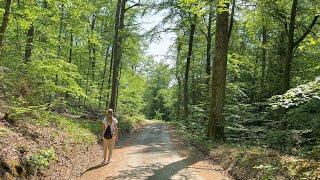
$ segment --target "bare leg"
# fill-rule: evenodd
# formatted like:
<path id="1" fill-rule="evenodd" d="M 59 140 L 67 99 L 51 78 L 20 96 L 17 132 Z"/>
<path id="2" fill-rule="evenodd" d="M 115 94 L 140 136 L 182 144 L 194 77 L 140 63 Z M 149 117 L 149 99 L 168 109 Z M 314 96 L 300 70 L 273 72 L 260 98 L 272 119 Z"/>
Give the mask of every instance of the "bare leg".
<path id="1" fill-rule="evenodd" d="M 108 162 L 110 162 L 112 154 L 112 153 L 114 146 L 114 141 L 112 138 L 109 142 L 108 147 L 109 151 L 108 158 Z"/>
<path id="2" fill-rule="evenodd" d="M 108 141 L 109 140 L 103 139 L 103 163 L 107 162 L 106 161 L 108 149 Z"/>

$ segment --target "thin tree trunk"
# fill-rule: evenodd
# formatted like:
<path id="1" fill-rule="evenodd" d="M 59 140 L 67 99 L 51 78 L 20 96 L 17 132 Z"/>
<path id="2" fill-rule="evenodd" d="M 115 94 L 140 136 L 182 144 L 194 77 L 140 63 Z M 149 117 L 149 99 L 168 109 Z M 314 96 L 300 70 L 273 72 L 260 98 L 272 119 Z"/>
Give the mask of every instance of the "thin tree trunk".
<path id="1" fill-rule="evenodd" d="M 259 56 L 259 52 L 257 48 L 256 52 L 256 56 L 253 68 L 252 86 L 251 91 L 251 101 L 252 103 L 255 102 L 256 96 L 256 87 L 257 71 L 257 67 Z"/>
<path id="2" fill-rule="evenodd" d="M 86 81 L 86 90 L 85 92 L 87 96 L 89 93 L 91 83 L 90 82 L 90 74 L 91 76 L 91 82 L 95 82 L 94 81 L 95 76 L 94 78 L 95 71 L 94 73 L 95 63 L 95 44 L 91 43 L 90 38 L 88 40 L 88 54 L 89 56 L 88 61 L 88 65 Z M 88 30 L 90 34 L 90 36 L 92 36 L 95 25 L 96 19 L 95 13 L 92 17 L 91 23 L 90 25 L 90 29 Z M 86 98 L 84 98 L 84 107 L 86 104 Z"/>
<path id="3" fill-rule="evenodd" d="M 228 32 L 228 41 L 230 41 L 231 36 L 233 28 L 234 20 L 235 8 L 236 0 L 232 0 L 232 5 L 230 17 L 230 22 L 228 30 L 229 34 Z"/>
<path id="4" fill-rule="evenodd" d="M 60 23 L 58 37 L 58 43 L 57 58 L 60 59 L 62 52 L 61 41 L 62 37 L 63 23 L 64 6 L 64 5 L 65 4 L 61 4 L 61 8 Z M 59 78 L 57 74 L 55 76 L 55 85 L 58 85 Z"/>
<path id="5" fill-rule="evenodd" d="M 213 64 L 212 83 L 212 95 L 211 99 L 209 119 L 208 130 L 207 134 L 209 138 L 219 140 L 225 140 L 224 129 L 224 123 L 223 110 L 225 102 L 226 75 L 227 71 L 227 63 L 228 43 L 229 33 L 228 29 L 229 23 L 228 25 L 229 17 L 229 3 L 220 3 L 225 6 L 218 6 L 217 11 L 215 47 L 215 51 Z"/>
<path id="6" fill-rule="evenodd" d="M 92 55 L 91 68 L 92 78 L 92 82 L 95 82 L 95 73 L 96 59 L 96 46 L 97 45 L 93 44 L 92 49 Z"/>
<path id="7" fill-rule="evenodd" d="M 89 89 L 89 82 L 90 78 L 88 77 L 90 77 L 91 63 L 91 44 L 89 39 L 88 41 L 88 55 L 89 55 L 87 67 L 86 78 L 86 85 L 85 94 L 88 95 Z M 86 106 L 86 99 L 88 98 L 84 98 L 84 102 L 83 105 Z"/>
<path id="8" fill-rule="evenodd" d="M 178 85 L 177 92 L 178 99 L 177 104 L 177 119 L 180 120 L 181 112 L 182 96 L 182 86 L 181 79 L 179 73 L 180 75 L 179 71 L 180 63 L 179 57 L 180 59 L 180 54 L 182 46 L 181 37 L 178 37 L 177 40 L 177 49 L 176 66 L 176 74 L 175 74 L 176 76 Z"/>
<path id="9" fill-rule="evenodd" d="M 261 77 L 260 94 L 260 101 L 261 101 L 263 96 L 263 92 L 265 88 L 265 76 L 266 72 L 265 74 L 266 68 L 266 59 L 267 51 L 266 47 L 267 41 L 267 29 L 265 25 L 262 28 L 262 54 L 261 71 Z"/>
<path id="10" fill-rule="evenodd" d="M 198 97 L 196 93 L 197 89 L 196 91 L 196 85 L 195 74 L 193 70 L 191 73 L 191 89 L 192 87 L 191 94 L 192 94 L 191 101 L 192 105 L 195 105 L 197 100 L 197 96 Z M 195 55 L 193 52 L 192 56 L 192 60 L 191 63 L 194 64 L 195 62 Z M 191 69 L 193 69 L 192 67 L 191 65 Z"/>
<path id="11" fill-rule="evenodd" d="M 5 32 L 6 32 L 9 20 L 10 13 L 12 2 L 12 0 L 6 0 L 5 9 L 2 21 L 2 24 L 0 28 L 0 53 L 1 53 L 3 46 L 4 42 Z"/>
<path id="12" fill-rule="evenodd" d="M 211 1 L 209 13 L 209 17 L 207 31 L 207 41 L 206 58 L 206 83 L 208 88 L 208 92 L 209 92 L 210 86 L 210 82 L 211 64 L 211 58 L 212 40 L 212 33 L 211 31 L 212 27 L 213 11 L 213 4 Z"/>
<path id="13" fill-rule="evenodd" d="M 112 73 L 113 71 L 113 53 L 112 54 L 111 52 L 111 58 L 109 68 L 108 78 L 107 85 L 107 89 L 110 90 L 111 88 Z M 107 98 L 106 104 L 106 108 L 108 108 L 109 104 L 110 91 L 109 93 L 108 91 L 107 95 L 106 100 Z M 113 45 L 112 49 L 112 53 L 114 48 L 114 47 Z"/>
<path id="14" fill-rule="evenodd" d="M 121 61 L 119 70 L 118 87 L 121 81 L 122 69 L 122 63 Z M 119 87 L 117 88 L 116 99 L 116 103 L 115 110 L 117 110 L 118 101 L 119 95 Z"/>
<path id="15" fill-rule="evenodd" d="M 92 56 L 90 57 L 91 59 L 91 74 L 92 82 L 96 81 L 95 80 L 95 72 L 96 56 L 96 45 L 91 43 L 90 41 L 91 45 Z M 92 18 L 91 29 L 91 36 L 93 35 L 94 27 L 95 29 L 96 19 L 96 15 L 94 14 Z"/>
<path id="16" fill-rule="evenodd" d="M 194 36 L 196 29 L 196 25 L 195 23 L 196 17 L 194 14 L 193 22 L 189 22 L 191 23 L 190 28 L 189 42 L 188 49 L 188 53 L 186 65 L 185 69 L 184 84 L 184 118 L 188 118 L 188 111 L 189 93 L 189 83 L 188 85 L 189 78 L 190 64 L 193 51 L 193 46 Z"/>
<path id="17" fill-rule="evenodd" d="M 33 42 L 34 34 L 35 30 L 34 25 L 31 25 L 28 30 L 27 35 L 26 47 L 25 52 L 24 62 L 26 63 L 30 62 L 31 54 L 32 54 Z"/>
<path id="18" fill-rule="evenodd" d="M 70 63 L 71 65 L 72 61 L 72 57 L 73 45 L 73 35 L 71 32 L 70 37 L 70 43 L 69 56 L 68 63 Z M 68 96 L 68 92 L 67 91 L 65 97 L 67 100 Z"/>
<path id="19" fill-rule="evenodd" d="M 71 32 L 70 37 L 70 44 L 69 55 L 69 59 L 68 63 L 72 63 L 72 59 L 73 45 L 73 35 Z"/>
<path id="20" fill-rule="evenodd" d="M 61 43 L 62 34 L 63 22 L 63 18 L 64 8 L 64 4 L 61 5 L 61 10 L 60 23 L 59 30 L 58 39 L 59 45 L 58 43 L 58 48 L 57 55 L 59 59 L 61 56 L 61 48 L 62 50 Z"/>
<path id="21" fill-rule="evenodd" d="M 102 76 L 102 80 L 100 88 L 99 103 L 99 108 L 101 108 L 102 100 L 102 94 L 105 82 L 106 75 L 107 69 L 107 63 L 108 65 L 107 61 L 108 63 L 110 48 L 111 48 L 109 44 L 106 51 L 105 59 L 104 68 Z"/>

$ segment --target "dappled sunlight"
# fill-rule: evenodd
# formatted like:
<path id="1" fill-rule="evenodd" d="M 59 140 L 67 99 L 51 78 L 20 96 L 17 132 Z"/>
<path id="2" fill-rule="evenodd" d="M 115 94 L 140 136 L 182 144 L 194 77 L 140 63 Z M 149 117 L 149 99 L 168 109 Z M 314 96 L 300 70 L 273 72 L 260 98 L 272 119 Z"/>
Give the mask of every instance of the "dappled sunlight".
<path id="1" fill-rule="evenodd" d="M 114 161 L 105 166 L 102 166 L 95 164 L 83 173 L 83 179 L 89 179 L 92 177 L 106 177 L 106 179 L 205 179 L 208 177 L 216 177 L 217 180 L 222 179 L 228 179 L 221 167 L 213 165 L 200 152 L 196 153 L 192 151 L 178 139 L 173 130 L 165 122 L 160 124 L 149 124 L 140 130 L 132 134 L 125 140 L 119 142 L 119 145 L 114 152 Z"/>

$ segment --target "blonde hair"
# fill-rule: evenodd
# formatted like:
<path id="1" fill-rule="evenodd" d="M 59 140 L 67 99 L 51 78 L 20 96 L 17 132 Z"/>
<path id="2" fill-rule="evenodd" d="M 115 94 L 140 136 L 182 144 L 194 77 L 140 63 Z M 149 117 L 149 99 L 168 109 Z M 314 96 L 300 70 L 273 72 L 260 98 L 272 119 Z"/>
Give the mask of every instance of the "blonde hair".
<path id="1" fill-rule="evenodd" d="M 106 119 L 108 123 L 112 123 L 113 111 L 113 109 L 108 109 L 107 112 L 107 118 Z"/>

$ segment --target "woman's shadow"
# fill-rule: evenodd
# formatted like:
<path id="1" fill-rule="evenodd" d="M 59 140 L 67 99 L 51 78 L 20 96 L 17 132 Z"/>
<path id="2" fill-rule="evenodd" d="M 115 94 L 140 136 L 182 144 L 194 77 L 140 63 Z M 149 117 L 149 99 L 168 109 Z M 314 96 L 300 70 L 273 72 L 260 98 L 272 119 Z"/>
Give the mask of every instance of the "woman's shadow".
<path id="1" fill-rule="evenodd" d="M 82 172 L 80 176 L 82 176 L 86 173 L 90 171 L 92 171 L 103 167 L 109 164 L 110 163 L 104 163 L 106 164 L 100 163 L 97 165 L 93 166 L 89 168 L 83 172 Z"/>

